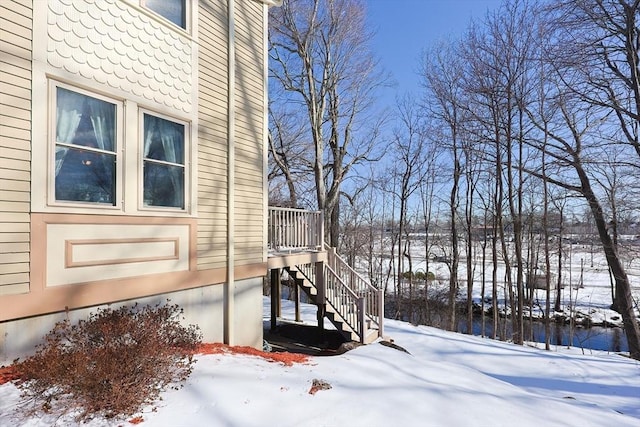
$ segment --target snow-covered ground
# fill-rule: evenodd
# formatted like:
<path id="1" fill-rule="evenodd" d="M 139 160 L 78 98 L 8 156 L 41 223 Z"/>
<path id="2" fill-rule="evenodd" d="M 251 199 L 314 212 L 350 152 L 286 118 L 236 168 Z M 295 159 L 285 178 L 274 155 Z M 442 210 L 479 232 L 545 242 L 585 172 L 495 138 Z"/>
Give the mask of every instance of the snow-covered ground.
<path id="1" fill-rule="evenodd" d="M 517 426 L 521 427 L 558 426 L 640 426 L 640 363 L 620 355 L 592 352 L 584 356 L 579 350 L 556 348 L 551 352 L 424 327 L 388 320 L 385 333 L 410 354 L 376 343 L 358 348 L 338 356 L 310 358 L 310 363 L 287 366 L 244 355 L 217 355 L 199 356 L 193 373 L 182 390 L 164 392 L 162 401 L 142 412 L 143 426 L 350 426 L 354 427 L 425 426 Z M 0 386 L 0 426 L 37 426 L 70 425 L 69 419 L 18 419 L 14 412 L 20 393 L 11 383 Z M 309 394 L 313 379 L 326 381 L 333 388 Z M 311 324 L 315 318 L 314 306 L 303 306 L 303 315 Z M 283 301 L 284 318 L 293 318 L 293 305 Z M 126 421 L 117 424 L 95 419 L 89 426 L 129 425 Z M 265 299 L 265 321 L 269 315 L 269 300 Z"/>

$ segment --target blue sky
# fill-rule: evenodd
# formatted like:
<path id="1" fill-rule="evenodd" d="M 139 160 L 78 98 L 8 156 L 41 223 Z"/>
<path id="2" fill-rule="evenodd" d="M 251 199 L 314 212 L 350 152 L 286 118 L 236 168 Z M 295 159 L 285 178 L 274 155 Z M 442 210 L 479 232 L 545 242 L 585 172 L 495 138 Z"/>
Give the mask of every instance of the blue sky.
<path id="1" fill-rule="evenodd" d="M 372 49 L 377 56 L 385 70 L 391 73 L 397 84 L 396 89 L 388 90 L 384 97 L 393 105 L 395 94 L 402 95 L 407 92 L 420 91 L 419 78 L 416 73 L 420 55 L 423 49 L 443 39 L 456 38 L 465 32 L 471 19 L 481 20 L 488 10 L 496 10 L 503 0 L 367 0 L 369 24 L 375 28 L 377 33 L 372 42 Z"/>

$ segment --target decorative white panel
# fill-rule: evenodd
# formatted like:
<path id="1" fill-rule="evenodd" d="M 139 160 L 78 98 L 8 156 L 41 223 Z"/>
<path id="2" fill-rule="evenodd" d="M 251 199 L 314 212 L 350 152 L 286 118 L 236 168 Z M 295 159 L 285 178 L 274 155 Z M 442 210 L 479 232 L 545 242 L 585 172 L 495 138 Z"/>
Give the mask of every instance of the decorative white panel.
<path id="1" fill-rule="evenodd" d="M 191 95 L 194 90 L 191 41 L 186 37 L 151 18 L 125 2 L 118 0 L 48 0 L 48 31 L 47 60 L 49 65 L 87 78 L 184 112 L 191 113 L 193 108 Z"/>
<path id="2" fill-rule="evenodd" d="M 54 286 L 139 276 L 150 274 L 165 273 L 189 270 L 189 249 L 190 233 L 188 225 L 74 224 L 47 224 L 46 286 Z"/>

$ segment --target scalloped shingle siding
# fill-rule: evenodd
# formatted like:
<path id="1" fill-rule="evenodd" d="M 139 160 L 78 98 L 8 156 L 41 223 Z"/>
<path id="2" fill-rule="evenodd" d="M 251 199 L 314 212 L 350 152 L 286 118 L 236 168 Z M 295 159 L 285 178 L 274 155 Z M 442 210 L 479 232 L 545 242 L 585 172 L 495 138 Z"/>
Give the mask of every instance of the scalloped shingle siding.
<path id="1" fill-rule="evenodd" d="M 110 86 L 187 113 L 192 113 L 193 71 L 191 61 L 191 48 L 188 38 L 153 19 L 124 2 L 113 0 L 82 1 L 66 0 L 48 0 L 48 31 L 47 62 L 52 66 Z"/>

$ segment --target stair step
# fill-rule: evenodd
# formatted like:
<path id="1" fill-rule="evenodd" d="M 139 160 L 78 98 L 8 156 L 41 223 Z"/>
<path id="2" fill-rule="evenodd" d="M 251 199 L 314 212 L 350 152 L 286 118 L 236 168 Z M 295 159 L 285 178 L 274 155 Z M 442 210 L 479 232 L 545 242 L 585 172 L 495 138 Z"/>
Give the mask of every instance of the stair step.
<path id="1" fill-rule="evenodd" d="M 358 332 L 348 324 L 347 319 L 357 312 L 357 306 L 352 303 L 343 304 L 334 294 L 331 289 L 326 289 L 325 301 L 322 302 L 325 308 L 325 317 L 348 339 L 354 341 L 361 341 Z M 286 267 L 287 274 L 294 281 L 295 285 L 300 287 L 310 300 L 314 303 L 318 304 L 318 290 L 313 282 L 296 266 Z M 366 343 L 375 341 L 378 335 L 378 331 L 371 328 L 371 322 L 369 318 L 365 326 L 366 336 L 361 340 Z"/>
<path id="2" fill-rule="evenodd" d="M 368 329 L 368 331 L 365 335 L 364 342 L 364 344 L 369 344 L 377 340 L 378 338 L 378 329 Z"/>

